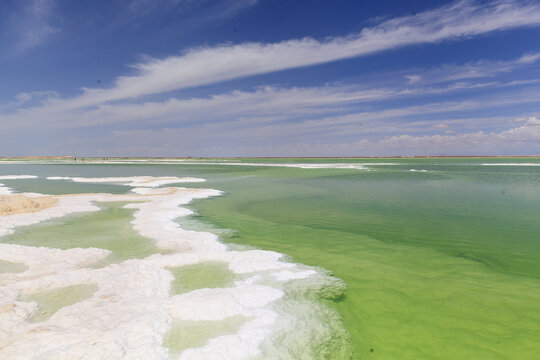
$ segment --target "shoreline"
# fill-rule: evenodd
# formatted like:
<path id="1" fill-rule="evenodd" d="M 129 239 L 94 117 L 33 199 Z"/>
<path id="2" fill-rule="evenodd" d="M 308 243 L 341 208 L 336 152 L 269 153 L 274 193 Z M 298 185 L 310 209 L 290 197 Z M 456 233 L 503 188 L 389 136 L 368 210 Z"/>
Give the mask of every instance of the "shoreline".
<path id="1" fill-rule="evenodd" d="M 338 342 L 343 355 L 350 351 L 348 334 L 336 310 L 325 304 L 323 298 L 309 296 L 323 288 L 338 295 L 346 289 L 344 282 L 317 268 L 290 261 L 285 254 L 251 248 L 236 249 L 221 241 L 216 233 L 183 229 L 175 220 L 193 214 L 186 206 L 196 200 L 222 195 L 222 191 L 203 188 L 159 187 L 163 185 L 188 182 L 200 182 L 204 179 L 177 177 L 132 176 L 128 177 L 46 177 L 51 181 L 59 180 L 87 183 L 102 182 L 121 183 L 133 189 L 123 194 L 100 193 L 68 194 L 49 197 L 57 200 L 54 205 L 32 214 L 25 213 L 0 216 L 0 237 L 14 235 L 19 227 L 39 224 L 56 218 L 60 227 L 68 214 L 98 213 L 104 210 L 96 203 L 119 202 L 122 208 L 135 210 L 129 222 L 130 228 L 166 252 L 131 258 L 99 267 L 92 266 L 119 250 L 114 247 L 98 246 L 73 242 L 71 231 L 66 233 L 65 246 L 47 242 L 55 232 L 47 233 L 47 228 L 38 229 L 29 238 L 35 238 L 41 243 L 23 242 L 11 239 L 0 244 L 0 260 L 11 266 L 11 273 L 0 273 L 0 284 L 4 295 L 0 302 L 3 329 L 9 335 L 0 350 L 3 358 L 25 358 L 55 352 L 67 354 L 71 359 L 88 352 L 87 342 L 79 339 L 95 338 L 91 351 L 99 357 L 116 358 L 123 356 L 161 360 L 173 357 L 182 359 L 221 358 L 241 359 L 269 352 L 276 357 L 300 349 L 310 354 L 310 358 L 323 358 Z M 189 274 L 190 267 L 196 266 L 201 270 L 210 271 L 216 262 L 235 280 L 215 286 L 204 282 L 193 288 L 174 289 L 173 284 L 181 283 L 182 273 Z M 177 353 L 174 346 L 179 341 L 177 333 L 199 327 L 228 326 L 233 319 L 239 325 L 231 332 L 218 331 L 205 335 L 203 344 L 187 342 L 187 346 Z M 274 338 L 288 335 L 288 321 L 303 323 L 298 340 L 284 347 Z M 82 295 L 71 303 L 53 303 L 55 311 L 47 312 L 47 299 L 51 294 L 58 298 L 66 294 Z M 328 333 L 314 341 L 309 341 L 318 329 L 328 326 Z M 18 193 L 5 196 L 15 200 L 30 193 Z M 54 328 L 46 334 L 37 330 L 43 327 Z M 20 272 L 11 264 L 20 264 L 26 268 Z M 37 234 L 46 234 L 44 240 Z M 40 311 L 48 316 L 41 318 Z M 77 326 L 78 322 L 90 325 Z M 34 348 L 35 343 L 45 344 Z M 295 296 L 289 295 L 292 288 Z"/>
<path id="2" fill-rule="evenodd" d="M 90 160 L 108 160 L 121 159 L 126 160 L 135 159 L 168 160 L 168 159 L 183 160 L 201 160 L 224 159 L 452 159 L 487 158 L 491 159 L 520 158 L 540 158 L 540 155 L 430 155 L 408 156 L 288 156 L 250 156 L 224 157 L 220 156 L 212 157 L 185 156 L 175 157 L 144 157 L 104 156 L 90 156 L 86 157 L 74 156 L 26 156 L 14 157 L 0 156 L 0 160 L 75 160 L 79 159 Z"/>

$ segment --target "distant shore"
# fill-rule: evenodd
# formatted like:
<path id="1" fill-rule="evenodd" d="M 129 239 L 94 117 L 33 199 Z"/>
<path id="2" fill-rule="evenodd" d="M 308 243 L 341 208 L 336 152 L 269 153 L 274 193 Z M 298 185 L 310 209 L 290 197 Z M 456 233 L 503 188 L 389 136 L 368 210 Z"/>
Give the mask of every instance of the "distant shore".
<path id="1" fill-rule="evenodd" d="M 271 156 L 249 156 L 227 157 L 193 157 L 189 156 L 183 157 L 125 157 L 119 156 L 103 157 L 91 156 L 87 157 L 71 156 L 34 156 L 6 157 L 0 156 L 0 160 L 76 160 L 80 159 L 89 160 L 111 160 L 120 159 L 124 160 L 137 159 L 160 159 L 165 160 L 169 159 L 188 160 L 237 159 L 415 159 L 460 158 L 540 158 L 540 155 L 454 155 L 424 155 L 420 156 L 303 156 L 277 157 Z"/>

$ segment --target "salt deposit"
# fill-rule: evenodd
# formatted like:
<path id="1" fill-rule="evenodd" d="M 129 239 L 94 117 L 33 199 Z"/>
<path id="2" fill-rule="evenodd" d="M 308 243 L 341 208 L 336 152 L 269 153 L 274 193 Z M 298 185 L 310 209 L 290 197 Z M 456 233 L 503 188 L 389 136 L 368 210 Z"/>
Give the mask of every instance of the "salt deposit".
<path id="1" fill-rule="evenodd" d="M 99 202 L 127 202 L 126 208 L 135 209 L 132 225 L 142 236 L 152 239 L 159 248 L 171 250 L 165 254 L 154 254 L 142 259 L 132 259 L 100 268 L 90 266 L 110 255 L 110 251 L 96 248 L 76 248 L 65 250 L 0 243 L 0 260 L 24 264 L 27 270 L 15 273 L 0 273 L 0 359 L 170 359 L 248 359 L 261 354 L 263 344 L 267 348 L 283 320 L 301 316 L 281 305 L 279 311 L 275 305 L 277 301 L 286 303 L 289 299 L 284 287 L 288 282 L 327 277 L 314 269 L 286 261 L 283 255 L 275 252 L 259 250 L 234 251 L 220 241 L 216 234 L 183 230 L 174 219 L 188 215 L 192 212 L 182 207 L 193 200 L 221 195 L 216 189 L 154 188 L 169 183 L 204 181 L 200 179 L 165 177 L 118 177 L 114 178 L 67 178 L 79 182 L 119 182 L 136 187 L 131 194 L 120 195 L 104 194 L 89 194 L 58 196 L 58 201 L 52 206 L 30 214 L 13 214 L 0 217 L 0 236 L 12 233 L 21 227 L 72 214 L 99 211 Z M 186 349 L 179 354 L 172 354 L 163 345 L 164 336 L 175 320 L 204 321 L 224 321 L 235 316 L 245 317 L 246 321 L 235 333 L 212 337 L 202 346 Z M 238 279 L 224 288 L 201 288 L 177 295 L 171 294 L 172 273 L 168 268 L 213 261 L 225 262 Z M 91 285 L 97 288 L 91 297 L 61 308 L 45 320 L 38 322 L 28 321 L 39 308 L 39 303 L 27 300 L 29 295 L 44 291 L 58 291 L 74 285 Z M 323 326 L 324 319 L 314 318 L 313 329 Z"/>
<path id="2" fill-rule="evenodd" d="M 540 163 L 483 163 L 482 166 L 540 166 Z"/>
<path id="3" fill-rule="evenodd" d="M 70 180 L 75 182 L 90 183 L 122 183 L 123 185 L 135 187 L 157 187 L 162 185 L 178 183 L 204 182 L 204 179 L 196 178 L 163 177 L 141 176 L 135 176 L 131 177 L 110 177 L 96 178 L 74 177 L 47 177 L 47 180 Z"/>
<path id="4" fill-rule="evenodd" d="M 1 177 L 0 175 L 0 180 L 11 180 L 24 179 L 28 179 L 37 178 L 37 176 L 33 175 L 2 175 Z"/>

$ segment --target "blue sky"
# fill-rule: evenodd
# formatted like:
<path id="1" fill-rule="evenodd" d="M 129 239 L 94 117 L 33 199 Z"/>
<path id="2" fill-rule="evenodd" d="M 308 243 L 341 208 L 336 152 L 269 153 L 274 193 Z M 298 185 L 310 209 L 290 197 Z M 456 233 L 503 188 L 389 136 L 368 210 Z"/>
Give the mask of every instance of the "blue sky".
<path id="1" fill-rule="evenodd" d="M 0 7 L 0 156 L 45 155 L 106 156 L 343 156 L 540 154 L 540 1 L 417 1 L 219 0 L 4 0 Z"/>

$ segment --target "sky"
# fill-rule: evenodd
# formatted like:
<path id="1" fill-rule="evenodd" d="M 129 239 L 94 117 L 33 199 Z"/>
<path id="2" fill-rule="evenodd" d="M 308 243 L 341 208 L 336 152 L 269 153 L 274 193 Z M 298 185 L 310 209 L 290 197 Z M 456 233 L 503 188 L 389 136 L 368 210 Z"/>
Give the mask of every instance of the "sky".
<path id="1" fill-rule="evenodd" d="M 540 155 L 540 1 L 463 1 L 251 0 L 5 0 L 0 3 L 0 156 L 62 155 L 85 156 L 380 156 L 447 155 Z"/>

